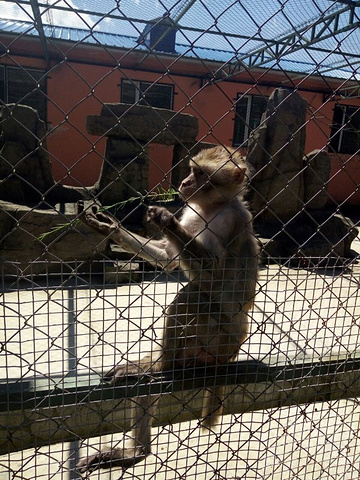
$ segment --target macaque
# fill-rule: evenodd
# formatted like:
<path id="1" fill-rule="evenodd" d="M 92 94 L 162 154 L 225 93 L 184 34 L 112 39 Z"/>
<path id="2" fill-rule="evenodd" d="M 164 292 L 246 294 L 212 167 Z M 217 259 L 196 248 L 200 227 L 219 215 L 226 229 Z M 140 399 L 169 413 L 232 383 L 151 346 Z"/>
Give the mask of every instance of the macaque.
<path id="1" fill-rule="evenodd" d="M 190 162 L 190 174 L 180 184 L 179 193 L 185 204 L 180 221 L 165 208 L 150 206 L 147 211 L 147 220 L 152 222 L 162 230 L 163 238 L 159 240 L 147 239 L 126 230 L 118 221 L 94 207 L 87 212 L 79 202 L 79 215 L 83 222 L 97 231 L 107 235 L 126 250 L 148 261 L 168 269 L 180 266 L 189 281 L 179 292 L 167 309 L 161 349 L 140 360 L 138 366 L 132 363 L 116 366 L 105 376 L 115 382 L 128 374 L 148 373 L 189 367 L 222 365 L 235 360 L 248 331 L 248 312 L 254 300 L 258 266 L 258 245 L 253 232 L 251 215 L 242 200 L 242 195 L 246 181 L 246 165 L 237 152 L 219 146 L 199 152 Z M 117 448 L 101 452 L 81 461 L 78 466 L 81 473 L 105 467 L 120 466 L 125 469 L 146 457 L 150 452 L 152 418 L 156 407 L 156 398 L 148 396 L 136 399 L 134 410 L 133 445 L 124 449 Z M 206 389 L 203 402 L 202 426 L 210 428 L 222 412 L 225 389 L 221 386 Z"/>

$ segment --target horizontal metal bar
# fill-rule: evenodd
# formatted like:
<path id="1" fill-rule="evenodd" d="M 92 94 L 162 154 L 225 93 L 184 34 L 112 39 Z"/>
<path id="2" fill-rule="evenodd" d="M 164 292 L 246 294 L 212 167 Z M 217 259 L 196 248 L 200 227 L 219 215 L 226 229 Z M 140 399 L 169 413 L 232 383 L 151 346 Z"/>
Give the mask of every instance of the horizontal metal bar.
<path id="1" fill-rule="evenodd" d="M 253 361 L 235 362 L 224 366 L 214 367 L 198 368 L 153 374 L 129 375 L 115 385 L 102 381 L 100 376 L 96 374 L 84 374 L 76 376 L 53 378 L 36 378 L 0 383 L 0 412 L 22 409 L 33 409 L 72 405 L 102 400 L 131 398 L 136 396 L 162 394 L 179 392 L 185 389 L 199 389 L 216 385 L 225 385 L 225 386 L 282 380 L 299 380 L 303 378 L 342 373 L 349 371 L 360 371 L 360 359 L 347 360 L 337 360 L 281 366 L 270 366 L 262 362 Z"/>
<path id="2" fill-rule="evenodd" d="M 224 407 L 226 413 L 244 413 L 253 411 L 301 404 L 360 397 L 360 359 L 338 359 L 329 361 L 279 366 L 272 366 L 256 361 L 234 363 L 218 368 L 205 368 L 174 372 L 163 372 L 159 374 L 127 377 L 123 383 L 114 387 L 100 382 L 98 375 L 84 375 L 59 379 L 36 379 L 2 383 L 0 390 L 0 455 L 14 451 L 111 433 L 124 432 L 131 428 L 131 414 L 132 397 L 160 394 L 159 406 L 154 425 L 162 425 L 192 420 L 200 417 L 203 397 L 202 389 L 206 386 L 227 385 Z"/>
<path id="3" fill-rule="evenodd" d="M 303 26 L 300 28 L 295 28 L 291 33 L 270 41 L 266 41 L 264 46 L 242 55 L 238 59 L 223 66 L 214 75 L 215 82 L 227 79 L 240 73 L 244 68 L 255 67 L 259 67 L 271 61 L 295 52 L 302 49 L 308 48 L 333 36 L 359 27 L 359 23 L 355 14 L 355 8 L 360 6 L 360 1 L 355 4 L 351 4 L 316 21 Z M 341 15 L 348 15 L 348 20 L 347 24 L 340 27 L 340 21 L 339 20 Z M 323 33 L 328 30 L 327 34 Z"/>

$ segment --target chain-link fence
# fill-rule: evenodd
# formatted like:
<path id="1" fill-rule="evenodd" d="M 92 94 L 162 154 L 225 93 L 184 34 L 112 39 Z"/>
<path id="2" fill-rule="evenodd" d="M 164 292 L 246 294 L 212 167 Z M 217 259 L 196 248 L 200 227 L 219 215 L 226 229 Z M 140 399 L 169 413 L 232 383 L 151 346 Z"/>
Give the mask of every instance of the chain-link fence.
<path id="1" fill-rule="evenodd" d="M 360 197 L 359 2 L 322 0 L 250 1 L 159 0 L 17 1 L 0 1 L 0 224 L 1 294 L 0 479 L 75 479 L 81 474 L 93 478 L 184 479 L 358 479 L 360 366 L 358 230 Z M 216 426 L 202 421 L 204 397 L 212 399 L 210 409 L 223 411 Z M 116 448 L 112 468 L 91 471 L 96 462 L 110 459 L 98 453 Z M 116 365 L 127 365 L 116 383 L 102 376 Z M 89 455 L 91 464 L 87 473 L 76 465 Z M 256 276 L 256 296 L 248 312 L 249 328 L 245 338 L 246 311 L 252 301 Z M 247 210 L 252 212 L 254 235 L 249 220 Z M 149 364 L 136 367 L 145 355 Z M 216 163 L 225 154 L 226 163 Z"/>

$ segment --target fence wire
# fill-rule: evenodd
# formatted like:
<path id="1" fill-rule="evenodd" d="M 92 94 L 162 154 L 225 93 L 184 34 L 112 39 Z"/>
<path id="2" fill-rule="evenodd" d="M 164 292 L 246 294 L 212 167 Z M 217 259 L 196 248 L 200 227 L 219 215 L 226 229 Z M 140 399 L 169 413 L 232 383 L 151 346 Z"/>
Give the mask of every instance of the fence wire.
<path id="1" fill-rule="evenodd" d="M 47 478 L 58 480 L 79 478 L 78 460 L 108 448 L 125 448 L 132 436 L 136 413 L 148 398 L 144 413 L 152 415 L 151 455 L 134 466 L 83 473 L 90 478 L 185 479 L 227 480 L 244 479 L 359 479 L 360 312 L 359 285 L 360 124 L 359 75 L 359 3 L 318 0 L 274 2 L 180 0 L 66 1 L 0 1 L 0 229 L 1 291 L 0 480 Z M 161 348 L 166 309 L 188 283 L 185 270 L 164 271 L 165 256 L 152 257 L 151 245 L 159 245 L 159 231 L 145 219 L 150 206 L 165 207 L 179 219 L 187 204 L 176 192 L 189 170 L 189 159 L 218 144 L 231 155 L 241 154 L 246 160 L 247 190 L 242 192 L 253 216 L 255 237 L 260 246 L 259 269 L 254 304 L 249 313 L 249 333 L 231 365 L 188 365 L 187 369 L 128 376 L 115 387 L 102 379 L 102 374 L 118 364 L 133 363 Z M 102 235 L 79 220 L 78 201 L 89 210 L 94 203 L 132 232 L 132 239 L 147 238 L 142 245 L 113 241 L 117 233 Z M 224 384 L 223 414 L 217 426 L 201 429 L 201 407 L 204 391 Z M 209 269 L 192 267 L 218 319 L 222 314 L 211 290 L 204 290 Z M 224 268 L 220 291 L 224 298 L 232 292 Z M 200 238 L 210 225 L 202 219 L 204 230 L 196 232 Z M 227 270 L 236 269 L 238 258 Z M 160 393 L 156 410 L 152 406 Z"/>

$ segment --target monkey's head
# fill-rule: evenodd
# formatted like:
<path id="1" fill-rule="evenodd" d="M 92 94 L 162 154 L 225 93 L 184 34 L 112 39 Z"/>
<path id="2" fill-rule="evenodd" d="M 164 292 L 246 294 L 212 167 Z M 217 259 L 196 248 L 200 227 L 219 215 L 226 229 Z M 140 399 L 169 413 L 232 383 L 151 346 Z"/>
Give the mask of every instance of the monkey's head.
<path id="1" fill-rule="evenodd" d="M 179 192 L 183 200 L 200 205 L 219 203 L 223 203 L 228 201 L 240 194 L 246 180 L 246 165 L 239 153 L 232 149 L 218 146 L 216 147 L 202 150 L 190 160 L 190 173 L 182 182 L 179 188 Z"/>

